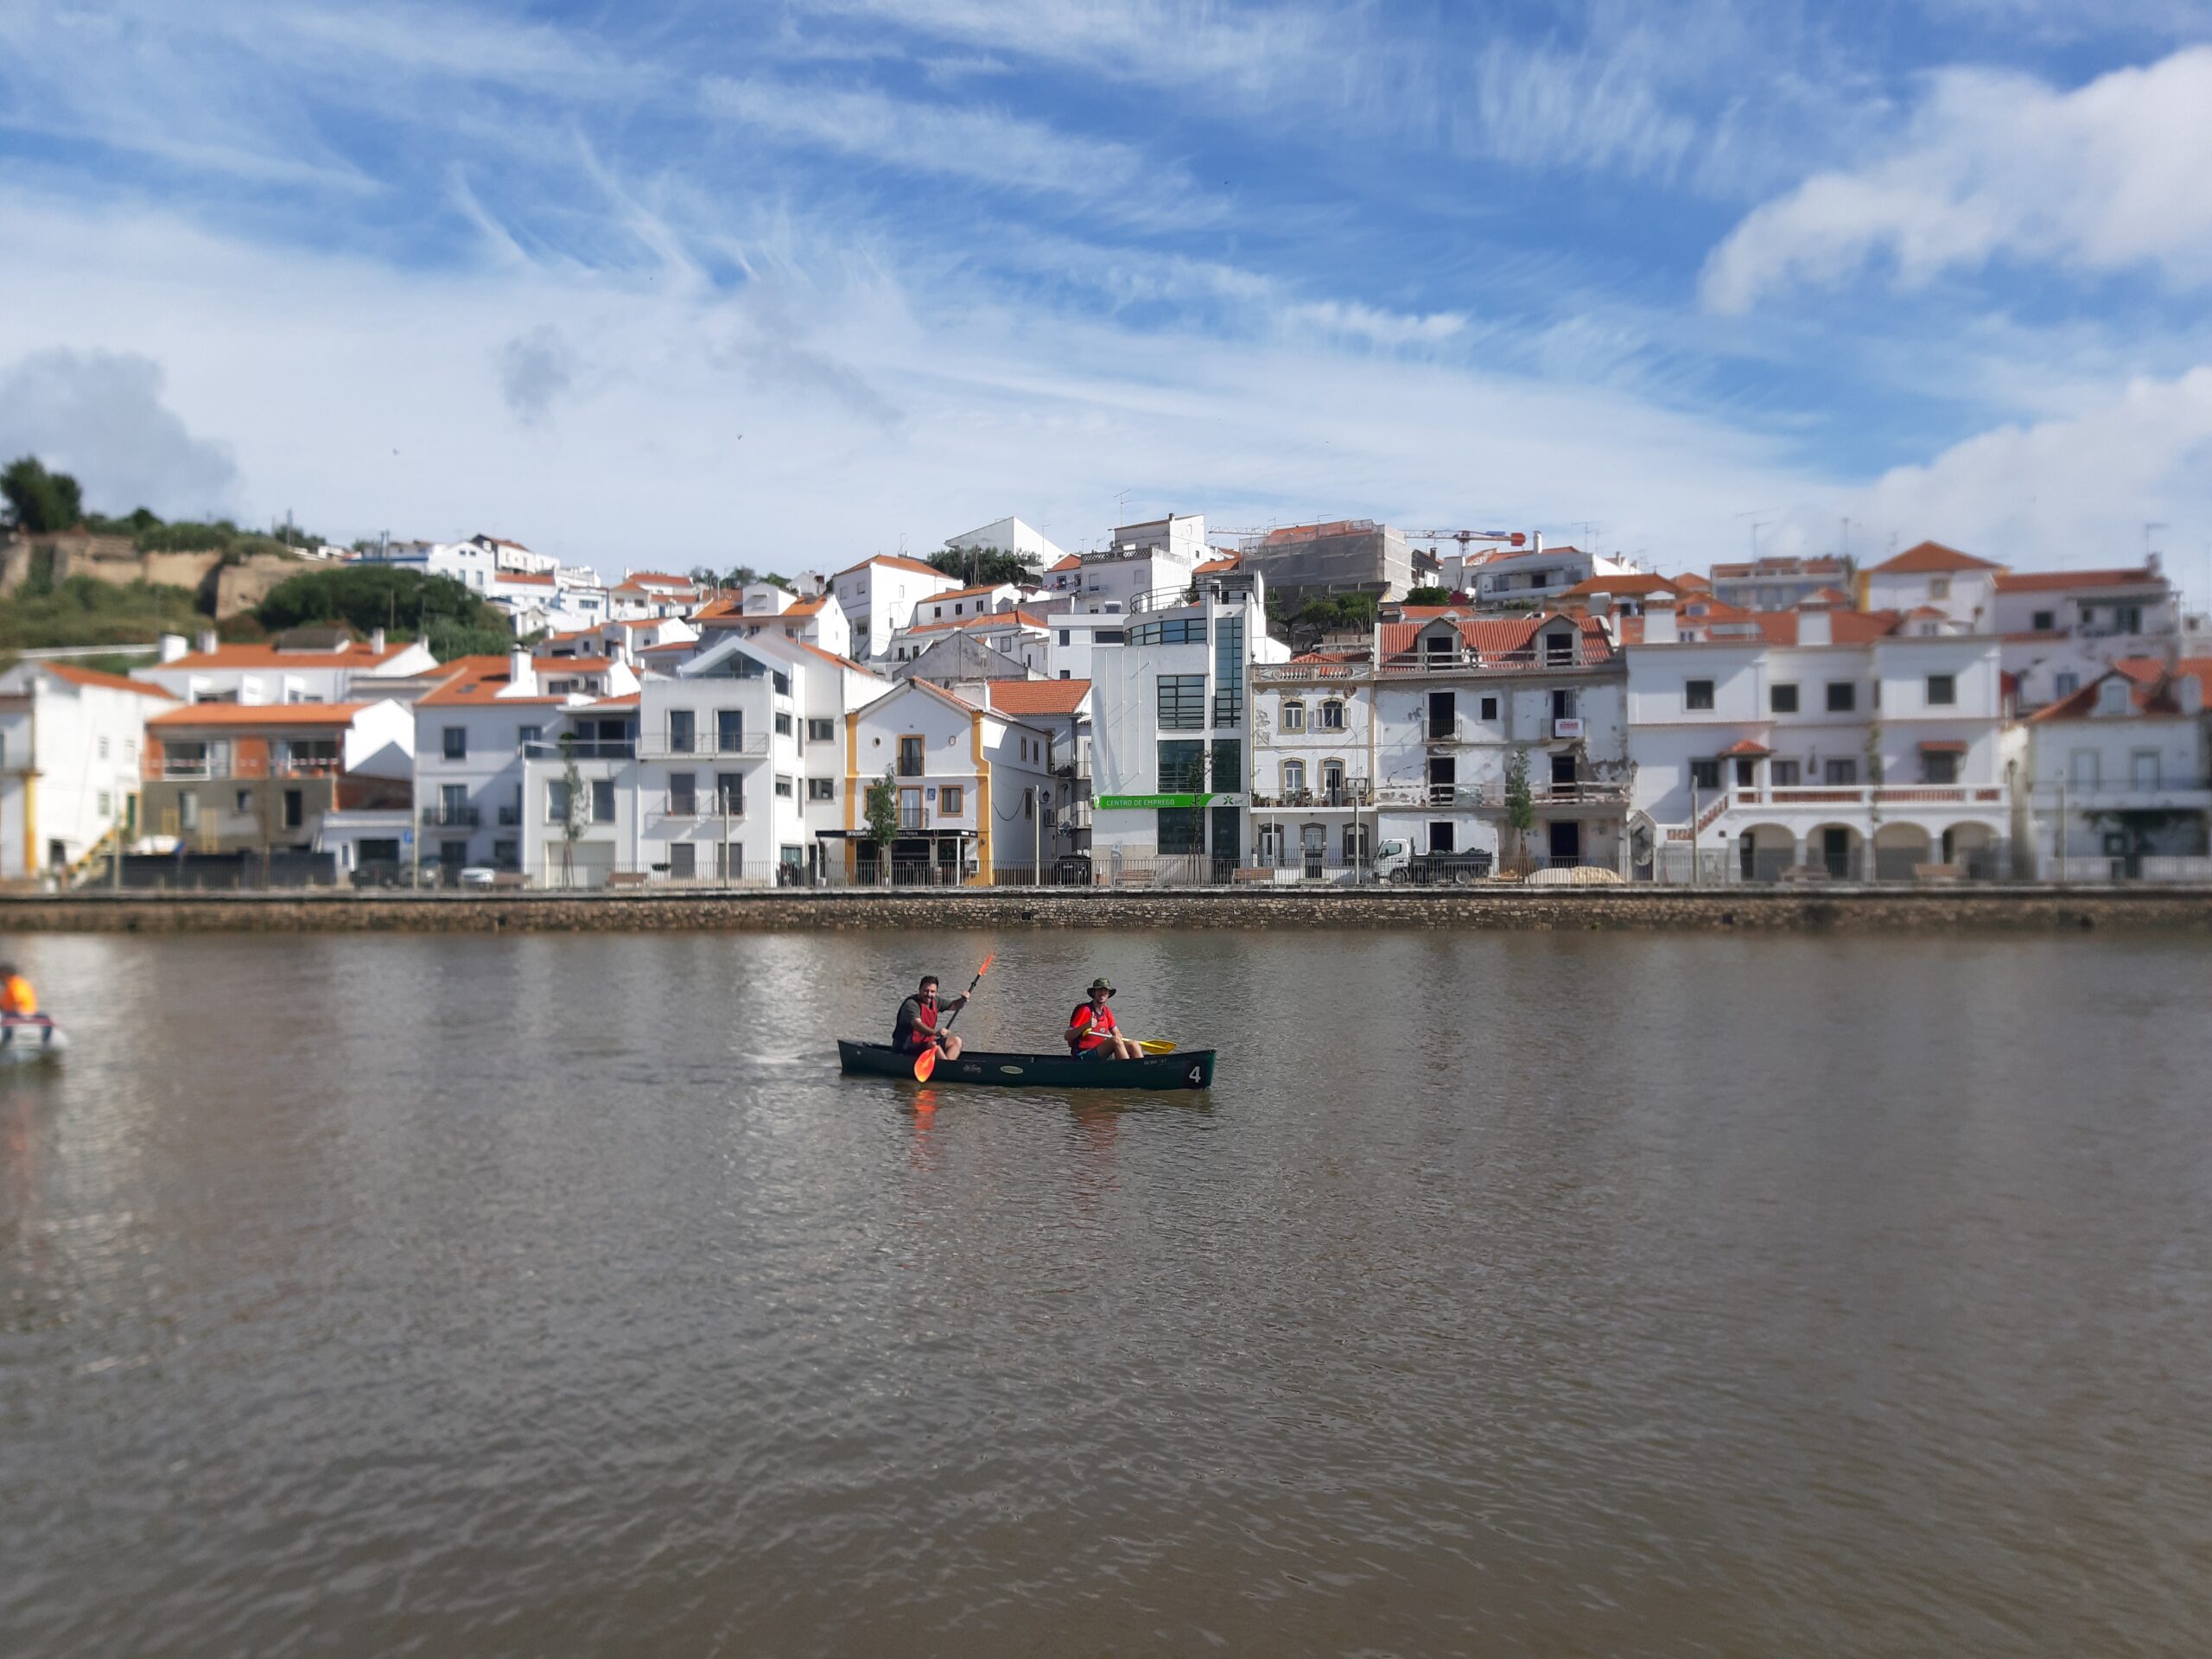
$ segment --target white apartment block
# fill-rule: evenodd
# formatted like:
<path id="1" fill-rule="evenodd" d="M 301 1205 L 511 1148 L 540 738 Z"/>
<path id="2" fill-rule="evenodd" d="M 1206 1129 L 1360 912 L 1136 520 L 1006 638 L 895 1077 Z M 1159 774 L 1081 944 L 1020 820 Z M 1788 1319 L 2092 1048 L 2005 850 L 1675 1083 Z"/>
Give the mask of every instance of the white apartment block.
<path id="1" fill-rule="evenodd" d="M 1927 865 L 1988 877 L 2004 874 L 2010 814 L 2001 755 L 2004 710 L 1998 640 L 1962 632 L 1942 620 L 1810 608 L 1717 624 L 1692 643 L 1679 639 L 1671 607 L 1652 606 L 1627 647 L 1629 752 L 1634 772 L 1629 861 L 1631 879 L 1700 880 L 1776 880 L 1802 872 L 1836 880 L 1909 880 Z"/>
<path id="2" fill-rule="evenodd" d="M 52 871 L 65 880 L 82 874 L 92 858 L 118 836 L 126 844 L 142 832 L 139 807 L 143 752 L 148 718 L 175 705 L 168 692 L 136 680 L 57 662 L 21 662 L 0 677 L 0 882 L 32 878 Z"/>
<path id="3" fill-rule="evenodd" d="M 1478 608 L 1487 611 L 1548 607 L 1569 588 L 1600 575 L 1614 576 L 1635 574 L 1633 566 L 1568 546 L 1547 547 L 1540 535 L 1528 549 L 1499 554 L 1464 571 L 1461 585 Z"/>
<path id="4" fill-rule="evenodd" d="M 1172 515 L 1166 518 L 1115 528 L 1106 548 L 1064 558 L 1046 573 L 1044 608 L 1053 614 L 1065 610 L 1126 614 L 1136 609 L 1154 608 L 1173 602 L 1190 588 L 1198 567 L 1215 557 L 1206 543 L 1204 515 Z"/>
<path id="5" fill-rule="evenodd" d="M 1039 571 L 1064 558 L 1065 552 L 1019 518 L 1008 517 L 947 538 L 943 546 L 948 551 L 958 552 L 979 550 L 995 550 L 1012 554 Z"/>
<path id="6" fill-rule="evenodd" d="M 178 633 L 161 636 L 157 663 L 131 671 L 130 677 L 184 702 L 226 702 L 264 704 L 375 700 L 381 696 L 375 681 L 416 676 L 437 666 L 434 654 L 422 644 L 387 645 L 382 630 L 376 630 L 367 642 L 324 637 L 322 630 L 304 630 L 270 644 L 219 644 L 213 630 L 201 632 L 194 650 Z"/>
<path id="7" fill-rule="evenodd" d="M 1488 853 L 1496 869 L 1621 864 L 1628 779 L 1624 663 L 1600 620 L 1552 613 L 1516 619 L 1471 617 L 1452 611 L 1381 626 L 1369 652 L 1319 654 L 1255 670 L 1253 818 L 1257 862 L 1308 879 L 1331 879 L 1368 864 L 1378 841 L 1404 841 L 1415 854 Z M 1509 782 L 1516 764 L 1525 767 L 1534 826 L 1518 832 L 1510 823 Z"/>
<path id="8" fill-rule="evenodd" d="M 913 622 L 916 606 L 930 597 L 961 588 L 963 583 L 922 562 L 899 556 L 878 556 L 836 574 L 830 587 L 850 628 L 850 649 L 848 654 L 870 663 L 887 655 L 893 633 Z"/>
<path id="9" fill-rule="evenodd" d="M 965 621 L 929 621 L 897 632 L 892 639 L 887 658 L 893 666 L 916 661 L 938 642 L 957 632 L 1042 677 L 1046 675 L 1052 656 L 1050 620 L 1030 612 L 1011 608 Z"/>
<path id="10" fill-rule="evenodd" d="M 2212 658 L 2166 660 L 2128 658 L 2011 728 L 2014 855 L 2019 874 L 2044 880 L 2129 879 L 2205 880 L 2212 869 L 2212 734 L 2204 706 Z"/>
<path id="11" fill-rule="evenodd" d="M 2067 698 L 2122 658 L 2162 657 L 2191 645 L 2177 594 L 2153 560 L 2138 568 L 2003 574 L 1994 582 L 1994 629 L 2003 639 L 2005 671 L 2013 678 L 2017 709 L 2024 713 Z"/>

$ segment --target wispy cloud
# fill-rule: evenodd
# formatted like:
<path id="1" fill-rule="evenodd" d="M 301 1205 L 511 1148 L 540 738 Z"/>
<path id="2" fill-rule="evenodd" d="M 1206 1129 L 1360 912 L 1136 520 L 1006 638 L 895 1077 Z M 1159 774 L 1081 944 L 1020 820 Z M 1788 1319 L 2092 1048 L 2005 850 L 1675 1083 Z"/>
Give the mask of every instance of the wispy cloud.
<path id="1" fill-rule="evenodd" d="M 2174 283 L 2195 287 L 2212 279 L 2212 192 L 2205 188 L 2205 158 L 2212 154 L 2212 47 L 2181 51 L 2147 68 L 2113 71 L 2069 93 L 2023 76 L 1961 70 L 1941 74 L 1903 143 L 1878 161 L 1858 168 L 1823 173 L 1750 214 L 1713 253 L 1701 279 L 1706 304 L 1720 312 L 1742 312 L 1779 288 L 1838 285 L 1883 257 L 1906 286 L 2003 257 L 2042 261 L 2093 274 L 2152 267 Z"/>

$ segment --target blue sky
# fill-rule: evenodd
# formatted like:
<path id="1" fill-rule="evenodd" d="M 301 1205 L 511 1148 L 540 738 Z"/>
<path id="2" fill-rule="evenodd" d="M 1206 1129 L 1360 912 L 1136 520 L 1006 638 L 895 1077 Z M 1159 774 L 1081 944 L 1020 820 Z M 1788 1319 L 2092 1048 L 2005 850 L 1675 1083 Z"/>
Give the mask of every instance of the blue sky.
<path id="1" fill-rule="evenodd" d="M 1223 529 L 1369 513 L 1407 526 L 1535 528 L 1673 569 L 1764 550 L 1875 553 L 1930 535 L 2024 568 L 2135 557 L 2151 537 L 2200 596 L 2212 550 L 2212 11 L 2174 0 L 1394 5 L 864 0 L 785 5 L 51 5 L 0 3 L 0 448 L 73 467 L 103 505 L 299 518 L 333 536 L 500 533 L 608 569 L 702 563 L 831 568 L 1015 512 L 1078 547 L 1126 515 L 1198 510 Z"/>

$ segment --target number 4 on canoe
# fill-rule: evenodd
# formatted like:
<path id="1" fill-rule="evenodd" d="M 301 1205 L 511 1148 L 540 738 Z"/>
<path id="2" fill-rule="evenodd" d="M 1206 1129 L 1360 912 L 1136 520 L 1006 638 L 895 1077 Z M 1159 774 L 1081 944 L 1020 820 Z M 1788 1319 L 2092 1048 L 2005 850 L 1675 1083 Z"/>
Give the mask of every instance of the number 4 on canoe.
<path id="1" fill-rule="evenodd" d="M 912 1074 L 918 1082 L 926 1082 L 933 1073 L 940 1052 L 938 1047 L 934 1043 L 915 1058 Z M 986 957 L 963 995 L 963 1007 L 966 997 L 971 996 L 994 960 L 995 953 L 992 952 Z M 944 1027 L 948 1030 L 962 1009 L 956 1007 L 947 1018 Z"/>

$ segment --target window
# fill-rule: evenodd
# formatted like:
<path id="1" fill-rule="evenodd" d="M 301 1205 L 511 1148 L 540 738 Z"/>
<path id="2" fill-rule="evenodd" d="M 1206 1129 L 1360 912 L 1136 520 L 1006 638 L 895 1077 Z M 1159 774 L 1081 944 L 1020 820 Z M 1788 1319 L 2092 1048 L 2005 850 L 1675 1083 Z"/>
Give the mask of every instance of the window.
<path id="1" fill-rule="evenodd" d="M 1205 791 L 1205 745 L 1197 740 L 1162 740 L 1157 744 L 1158 791 L 1163 793 L 1187 793 Z"/>
<path id="2" fill-rule="evenodd" d="M 1188 808 L 1159 809 L 1156 813 L 1156 850 L 1161 856 L 1203 855 L 1205 819 L 1201 811 Z"/>
<path id="3" fill-rule="evenodd" d="M 1325 796 L 1332 801 L 1341 800 L 1344 792 L 1345 772 L 1342 760 L 1331 760 L 1323 762 L 1320 771 L 1320 787 Z"/>
<path id="4" fill-rule="evenodd" d="M 810 742 L 829 742 L 835 741 L 835 721 L 830 719 L 810 718 L 807 722 L 807 741 Z"/>
<path id="5" fill-rule="evenodd" d="M 304 816 L 304 803 L 303 791 L 298 789 L 286 789 L 283 794 L 283 826 L 288 830 L 302 827 Z"/>
<path id="6" fill-rule="evenodd" d="M 696 815 L 696 774 L 690 772 L 671 773 L 669 780 L 669 811 L 670 816 L 689 817 Z"/>
<path id="7" fill-rule="evenodd" d="M 696 877 L 696 848 L 690 842 L 676 842 L 669 846 L 670 877 L 674 880 L 689 880 Z"/>
<path id="8" fill-rule="evenodd" d="M 1853 712 L 1856 706 L 1856 686 L 1854 682 L 1828 682 L 1826 686 L 1826 709 L 1831 713 Z"/>
<path id="9" fill-rule="evenodd" d="M 1071 677 L 1071 671 L 1066 668 L 1060 668 L 1058 671 L 1058 677 L 1062 680 L 1068 680 Z"/>
<path id="10" fill-rule="evenodd" d="M 923 828 L 922 791 L 918 787 L 901 787 L 899 791 L 899 828 L 912 830 Z"/>
<path id="11" fill-rule="evenodd" d="M 253 810 L 252 794 L 250 789 L 239 789 L 235 791 L 234 810 L 241 814 L 251 813 Z"/>
<path id="12" fill-rule="evenodd" d="M 957 817 L 964 813 L 964 786 L 945 785 L 940 787 L 938 794 L 938 810 L 941 816 Z"/>
<path id="13" fill-rule="evenodd" d="M 1302 733 L 1306 728 L 1306 709 L 1301 702 L 1286 702 L 1281 707 L 1281 729 L 1286 733 Z"/>
<path id="14" fill-rule="evenodd" d="M 824 802 L 835 800 L 835 780 L 827 779 L 812 778 L 808 779 L 808 798 L 810 802 Z"/>
<path id="15" fill-rule="evenodd" d="M 1136 645 L 1154 645 L 1207 643 L 1207 625 L 1203 616 L 1144 623 L 1128 630 L 1128 643 Z"/>
<path id="16" fill-rule="evenodd" d="M 1563 631 L 1554 631 L 1545 635 L 1545 659 L 1548 664 L 1554 665 L 1570 664 L 1573 661 L 1575 638 L 1574 634 Z"/>
<path id="17" fill-rule="evenodd" d="M 1950 592 L 1950 582 L 1948 576 L 1934 576 L 1929 579 L 1929 592 L 1931 600 L 1940 600 L 1948 598 Z"/>
<path id="18" fill-rule="evenodd" d="M 520 842 L 513 839 L 500 839 L 493 841 L 493 865 L 499 870 L 512 872 L 520 868 Z M 365 857 L 369 842 L 362 842 Z M 396 861 L 397 849 L 395 845 L 391 857 Z"/>
<path id="19" fill-rule="evenodd" d="M 1770 761 L 1770 781 L 1773 787 L 1798 787 L 1801 776 L 1800 762 L 1793 760 L 1777 760 Z"/>
<path id="20" fill-rule="evenodd" d="M 1058 630 L 1058 643 L 1062 647 L 1068 647 L 1071 643 L 1071 631 L 1064 628 Z"/>
<path id="21" fill-rule="evenodd" d="M 794 798 L 794 783 L 791 777 L 779 774 L 774 780 L 774 792 L 777 798 L 785 799 Z"/>
<path id="22" fill-rule="evenodd" d="M 1926 683 L 1927 702 L 1931 706 L 1948 706 L 1956 703 L 1955 676 L 1948 674 L 1933 674 L 1927 677 Z"/>
<path id="23" fill-rule="evenodd" d="M 593 779 L 590 784 L 592 821 L 596 823 L 610 823 L 615 821 L 615 786 L 613 779 Z"/>
<path id="24" fill-rule="evenodd" d="M 1339 700 L 1332 699 L 1324 702 L 1319 708 L 1319 729 L 1331 732 L 1342 732 L 1345 726 L 1344 704 Z"/>
<path id="25" fill-rule="evenodd" d="M 1281 762 L 1281 783 L 1283 794 L 1286 798 L 1294 798 L 1306 790 L 1306 765 L 1302 760 L 1292 760 Z"/>
<path id="26" fill-rule="evenodd" d="M 1498 716 L 1499 699 L 1493 696 L 1484 696 L 1480 700 L 1480 718 L 1485 721 L 1495 721 Z"/>
<path id="27" fill-rule="evenodd" d="M 671 709 L 668 716 L 668 747 L 672 753 L 689 753 L 694 750 L 696 742 L 696 713 L 690 709 Z"/>
<path id="28" fill-rule="evenodd" d="M 791 681 L 788 674 L 779 671 L 772 672 L 772 687 L 775 695 L 788 696 L 791 691 Z"/>
<path id="29" fill-rule="evenodd" d="M 2131 785 L 2139 791 L 2155 791 L 2161 787 L 2160 756 L 2157 751 L 2136 751 L 2131 754 Z"/>
<path id="30" fill-rule="evenodd" d="M 743 749 L 743 713 L 737 709 L 718 709 L 716 713 L 716 748 L 721 753 L 739 753 Z"/>
<path id="31" fill-rule="evenodd" d="M 2036 632 L 2051 632 L 2056 630 L 2056 614 L 2052 610 L 2041 610 L 2032 613 L 2031 629 Z"/>
<path id="32" fill-rule="evenodd" d="M 1554 688 L 1551 692 L 1551 715 L 1554 720 L 1573 720 L 1575 716 L 1575 693 L 1572 688 Z"/>
<path id="33" fill-rule="evenodd" d="M 1952 785 L 1957 781 L 1958 757 L 1955 753 L 1923 753 L 1923 781 L 1931 785 Z"/>
<path id="34" fill-rule="evenodd" d="M 905 735 L 899 739 L 897 770 L 900 777 L 919 777 L 924 772 L 924 738 L 918 735 Z"/>
<path id="35" fill-rule="evenodd" d="M 1693 788 L 1701 792 L 1708 794 L 1717 792 L 1719 788 L 1720 770 L 1719 760 L 1694 760 L 1690 762 L 1690 777 Z"/>
<path id="36" fill-rule="evenodd" d="M 468 807 L 468 792 L 467 785 L 448 784 L 442 786 L 440 805 L 443 821 L 449 825 L 464 822 Z"/>
<path id="37" fill-rule="evenodd" d="M 524 746 L 537 744 L 542 741 L 542 727 L 534 724 L 519 726 L 518 734 L 519 743 Z"/>
<path id="38" fill-rule="evenodd" d="M 2093 749 L 2076 749 L 2069 752 L 2069 780 L 2073 788 L 2094 790 L 2100 780 L 2099 756 Z"/>
<path id="39" fill-rule="evenodd" d="M 1211 747 L 1211 788 L 1217 793 L 1234 792 L 1244 787 L 1243 748 L 1240 739 L 1215 739 Z"/>
<path id="40" fill-rule="evenodd" d="M 1126 643 L 1126 630 L 1095 630 L 1092 638 L 1094 645 L 1121 645 Z"/>
<path id="41" fill-rule="evenodd" d="M 742 817 L 744 810 L 742 774 L 734 772 L 717 772 L 715 786 L 717 808 L 724 816 Z"/>
<path id="42" fill-rule="evenodd" d="M 1799 687 L 1794 683 L 1774 683 L 1770 690 L 1770 712 L 1777 715 L 1795 714 L 1799 711 Z"/>
<path id="43" fill-rule="evenodd" d="M 779 737 L 791 737 L 794 730 L 792 716 L 788 713 L 779 711 L 773 715 L 774 731 Z"/>
<path id="44" fill-rule="evenodd" d="M 1202 730 L 1205 725 L 1205 679 L 1203 675 L 1162 675 L 1157 681 L 1158 726 L 1162 730 Z"/>
<path id="45" fill-rule="evenodd" d="M 97 802 L 97 813 L 104 818 L 112 815 L 112 797 L 111 791 L 102 791 L 98 792 Z"/>
<path id="46" fill-rule="evenodd" d="M 1429 825 L 1428 849 L 1431 853 L 1452 853 L 1454 849 L 1454 826 L 1450 821 L 1436 821 Z"/>
<path id="47" fill-rule="evenodd" d="M 1825 763 L 1823 782 L 1828 785 L 1854 787 L 1858 782 L 1858 768 L 1855 760 L 1829 760 Z"/>
<path id="48" fill-rule="evenodd" d="M 442 728 L 442 758 L 453 760 L 464 760 L 467 756 L 467 732 L 464 727 L 448 726 Z"/>
<path id="49" fill-rule="evenodd" d="M 103 734 L 97 739 L 97 757 L 104 760 L 109 758 L 110 747 L 110 741 L 108 736 Z"/>
<path id="50" fill-rule="evenodd" d="M 2054 677 L 2054 693 L 2056 697 L 2063 698 L 2071 695 L 2079 689 L 2079 675 L 2072 671 L 2060 671 Z"/>
<path id="51" fill-rule="evenodd" d="M 196 791 L 184 790 L 179 793 L 180 822 L 182 830 L 188 832 L 197 830 L 200 823 L 199 801 Z"/>
<path id="52" fill-rule="evenodd" d="M 1714 683 L 1709 679 L 1694 679 L 1687 682 L 1685 687 L 1686 706 L 1689 710 L 1712 710 L 1714 707 Z"/>

